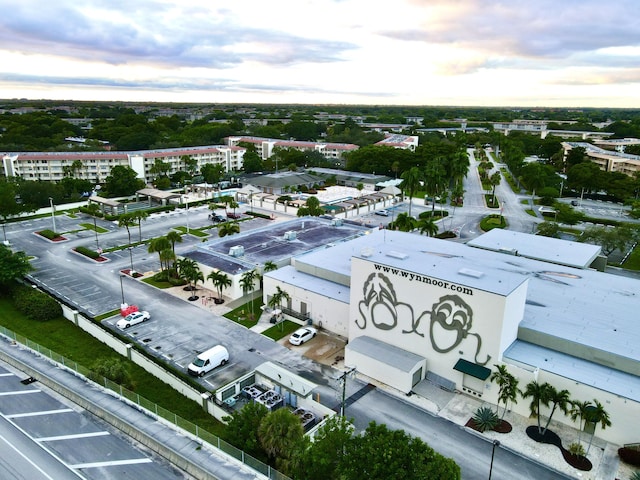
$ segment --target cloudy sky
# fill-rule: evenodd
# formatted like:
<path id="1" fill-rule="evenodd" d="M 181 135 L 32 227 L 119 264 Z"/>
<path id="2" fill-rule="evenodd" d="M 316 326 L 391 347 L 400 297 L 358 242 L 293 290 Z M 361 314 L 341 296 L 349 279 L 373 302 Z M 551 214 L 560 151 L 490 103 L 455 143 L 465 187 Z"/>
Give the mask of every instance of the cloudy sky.
<path id="1" fill-rule="evenodd" d="M 259 0 L 0 0 L 0 98 L 32 98 L 141 101 L 344 104 L 640 107 L 640 0 Z"/>

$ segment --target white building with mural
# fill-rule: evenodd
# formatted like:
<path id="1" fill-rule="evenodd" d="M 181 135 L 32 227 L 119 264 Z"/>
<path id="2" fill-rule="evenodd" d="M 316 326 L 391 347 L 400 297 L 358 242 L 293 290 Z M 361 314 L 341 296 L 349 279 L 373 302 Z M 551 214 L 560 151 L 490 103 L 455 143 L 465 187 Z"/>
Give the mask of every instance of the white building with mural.
<path id="1" fill-rule="evenodd" d="M 583 401 L 597 399 L 609 414 L 613 426 L 596 432 L 599 437 L 618 444 L 637 442 L 637 414 L 640 409 L 640 326 L 637 315 L 640 281 L 587 268 L 598 255 L 598 248 L 558 240 L 545 252 L 534 247 L 537 237 L 509 232 L 493 235 L 493 241 L 472 246 L 394 231 L 372 230 L 370 234 L 294 257 L 291 267 L 264 275 L 264 298 L 278 286 L 291 295 L 290 306 L 305 301 L 310 320 L 320 327 L 348 338 L 344 365 L 407 394 L 415 391 L 421 382 L 430 382 L 496 404 L 498 388 L 488 380 L 496 364 L 505 364 L 523 388 L 531 381 L 548 382 L 558 390 L 567 389 L 573 399 Z M 528 417 L 528 402 L 521 399 L 512 409 Z M 557 414 L 554 419 L 578 427 L 569 418 Z M 501 242 L 520 248 L 490 247 Z M 556 257 L 568 257 L 565 263 Z"/>

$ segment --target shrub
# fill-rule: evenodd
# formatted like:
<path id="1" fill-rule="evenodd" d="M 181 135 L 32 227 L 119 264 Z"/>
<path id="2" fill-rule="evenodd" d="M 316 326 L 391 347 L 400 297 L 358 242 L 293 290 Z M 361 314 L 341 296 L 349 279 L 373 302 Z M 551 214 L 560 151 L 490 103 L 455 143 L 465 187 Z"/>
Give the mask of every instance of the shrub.
<path id="1" fill-rule="evenodd" d="M 269 215 L 258 212 L 254 212 L 248 211 L 244 213 L 250 216 L 262 218 L 267 219 L 271 219 L 271 216 Z"/>
<path id="2" fill-rule="evenodd" d="M 169 272 L 166 270 L 162 270 L 154 275 L 152 279 L 158 282 L 167 282 L 169 277 Z"/>
<path id="3" fill-rule="evenodd" d="M 62 316 L 62 307 L 57 301 L 48 295 L 34 288 L 25 287 L 17 288 L 14 294 L 14 305 L 18 311 L 22 313 L 30 319 L 38 321 L 48 321 Z"/>
<path id="4" fill-rule="evenodd" d="M 498 416 L 491 408 L 487 407 L 480 407 L 474 415 L 473 420 L 475 422 L 477 429 L 481 432 L 488 430 L 493 430 L 497 426 L 500 421 Z"/>
<path id="5" fill-rule="evenodd" d="M 640 466 L 640 449 L 627 447 L 622 448 L 618 449 L 618 454 L 621 460 L 628 464 L 636 466 Z"/>
<path id="6" fill-rule="evenodd" d="M 59 235 L 55 232 L 49 229 L 46 229 L 39 232 L 40 235 L 48 239 L 52 240 L 58 237 Z"/>
<path id="7" fill-rule="evenodd" d="M 80 246 L 79 246 L 75 248 L 76 252 L 93 259 L 96 259 L 100 257 L 99 253 L 90 249 L 86 247 Z"/>
<path id="8" fill-rule="evenodd" d="M 111 358 L 97 360 L 90 369 L 89 378 L 97 383 L 102 383 L 102 377 L 104 377 L 131 390 L 132 384 L 130 375 L 124 363 L 119 359 Z"/>
<path id="9" fill-rule="evenodd" d="M 449 212 L 445 210 L 437 210 L 433 211 L 429 210 L 430 211 L 426 211 L 422 212 L 417 216 L 421 219 L 431 218 L 433 216 L 434 218 L 439 217 L 447 217 L 449 214 Z"/>
<path id="10" fill-rule="evenodd" d="M 576 442 L 569 444 L 568 451 L 572 454 L 578 456 L 585 456 L 585 450 L 582 444 L 577 442 Z"/>
<path id="11" fill-rule="evenodd" d="M 169 283 L 174 286 L 179 286 L 186 285 L 187 281 L 182 278 L 169 277 L 168 280 Z"/>
<path id="12" fill-rule="evenodd" d="M 629 477 L 629 480 L 640 480 L 640 471 L 635 471 L 637 472 L 632 473 L 631 477 Z"/>

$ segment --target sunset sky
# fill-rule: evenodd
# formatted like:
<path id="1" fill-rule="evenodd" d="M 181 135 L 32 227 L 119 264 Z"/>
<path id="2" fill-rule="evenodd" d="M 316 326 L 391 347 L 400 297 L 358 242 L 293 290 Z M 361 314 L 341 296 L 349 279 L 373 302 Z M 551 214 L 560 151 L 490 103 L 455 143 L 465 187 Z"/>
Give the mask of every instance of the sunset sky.
<path id="1" fill-rule="evenodd" d="M 392 2 L 375 0 L 146 0 L 72 1 L 0 0 L 0 98 L 226 103 L 269 103 L 604 107 L 640 107 L 640 2 L 636 0 L 396 0 Z"/>

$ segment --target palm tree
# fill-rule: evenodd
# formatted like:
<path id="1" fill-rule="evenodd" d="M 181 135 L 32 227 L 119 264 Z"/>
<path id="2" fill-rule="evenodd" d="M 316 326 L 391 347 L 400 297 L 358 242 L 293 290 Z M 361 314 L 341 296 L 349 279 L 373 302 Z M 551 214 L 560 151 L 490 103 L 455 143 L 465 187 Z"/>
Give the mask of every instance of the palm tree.
<path id="1" fill-rule="evenodd" d="M 174 230 L 172 230 L 167 233 L 165 237 L 171 244 L 171 248 L 175 255 L 175 244 L 177 243 L 181 243 L 182 241 L 182 235 L 178 232 Z"/>
<path id="2" fill-rule="evenodd" d="M 284 473 L 290 473 L 293 453 L 297 451 L 296 447 L 301 443 L 304 436 L 304 431 L 301 423 L 298 417 L 293 414 L 292 411 L 286 408 L 281 408 L 266 415 L 260 424 L 258 431 L 258 437 L 262 447 L 267 453 L 271 459 L 275 460 L 276 467 Z"/>
<path id="3" fill-rule="evenodd" d="M 287 292 L 283 290 L 278 286 L 276 286 L 276 293 L 270 298 L 267 305 L 273 309 L 282 309 L 282 304 L 283 300 L 290 301 L 290 296 Z"/>
<path id="4" fill-rule="evenodd" d="M 100 209 L 99 205 L 95 203 L 88 203 L 87 207 L 86 207 L 89 213 L 93 218 L 95 236 L 96 246 L 96 251 L 100 250 L 99 249 L 98 235 L 97 228 L 96 218 L 98 213 Z"/>
<path id="5" fill-rule="evenodd" d="M 245 296 L 251 291 L 252 291 L 255 285 L 255 281 L 260 277 L 259 273 L 255 270 L 246 271 L 241 277 L 239 282 Z M 253 316 L 253 300 L 250 301 L 251 307 L 251 312 Z"/>
<path id="6" fill-rule="evenodd" d="M 194 293 L 197 289 L 197 285 L 198 281 L 204 282 L 204 277 L 202 272 L 194 260 L 195 267 L 191 267 L 187 269 L 185 277 L 189 284 L 190 289 L 192 293 L 188 300 L 193 301 L 197 300 L 199 297 Z M 193 282 L 193 287 L 190 286 Z"/>
<path id="7" fill-rule="evenodd" d="M 498 400 L 500 401 L 504 391 L 507 387 L 510 381 L 509 377 L 511 376 L 504 364 L 501 365 L 495 364 L 493 365 L 498 369 L 492 373 L 489 379 L 491 382 L 495 382 L 498 386 L 499 390 L 498 395 Z M 496 415 L 498 412 L 498 404 L 496 410 Z M 505 411 L 506 409 L 506 402 L 505 404 Z"/>
<path id="8" fill-rule="evenodd" d="M 499 171 L 495 171 L 489 178 L 489 182 L 493 188 L 492 197 L 492 205 L 494 206 L 496 205 L 495 194 L 496 187 L 500 184 L 501 180 L 501 175 Z"/>
<path id="9" fill-rule="evenodd" d="M 219 271 L 212 271 L 207 277 L 207 279 L 211 280 L 218 293 L 218 299 L 222 301 L 223 300 L 222 295 L 222 290 L 232 285 L 232 280 L 226 274 Z"/>
<path id="10" fill-rule="evenodd" d="M 272 261 L 266 261 L 263 266 L 263 272 L 267 272 L 277 270 L 278 268 L 276 263 Z"/>
<path id="11" fill-rule="evenodd" d="M 415 225 L 418 229 L 421 234 L 426 234 L 430 237 L 437 235 L 439 229 L 432 216 L 426 218 L 421 218 L 417 221 Z"/>
<path id="12" fill-rule="evenodd" d="M 188 258 L 182 258 L 176 262 L 177 270 L 179 277 L 182 278 L 188 282 L 188 290 L 195 290 L 191 286 L 191 280 L 195 275 L 194 271 L 199 269 L 197 262 L 195 260 Z"/>
<path id="13" fill-rule="evenodd" d="M 170 262 L 171 262 L 175 261 L 176 257 L 174 253 L 171 249 L 166 249 L 159 252 L 159 257 L 161 265 L 164 263 L 167 269 L 169 269 Z"/>
<path id="14" fill-rule="evenodd" d="M 570 393 L 568 390 L 564 389 L 560 391 L 556 390 L 553 386 L 549 385 L 547 392 L 547 396 L 548 400 L 552 405 L 552 409 L 542 433 L 544 435 L 546 432 L 553 416 L 557 407 L 566 415 L 570 404 Z"/>
<path id="15" fill-rule="evenodd" d="M 416 228 L 416 220 L 412 217 L 406 212 L 404 212 L 399 214 L 395 221 L 391 222 L 394 230 L 398 230 L 404 232 L 410 232 Z"/>
<path id="16" fill-rule="evenodd" d="M 166 250 L 170 250 L 171 245 L 169 241 L 166 237 L 158 237 L 152 239 L 148 244 L 148 253 L 159 253 L 161 271 L 164 270 L 163 265 L 162 252 Z"/>
<path id="17" fill-rule="evenodd" d="M 542 434 L 542 429 L 540 421 L 540 409 L 541 405 L 548 407 L 549 403 L 548 396 L 548 390 L 550 386 L 548 383 L 540 384 L 535 381 L 531 381 L 526 387 L 522 395 L 524 399 L 529 397 L 533 398 L 529 406 L 531 414 L 537 416 L 538 432 Z"/>
<path id="18" fill-rule="evenodd" d="M 585 422 L 588 416 L 589 410 L 593 405 L 590 401 L 586 401 L 582 402 L 576 400 L 571 402 L 572 407 L 569 412 L 572 422 L 579 418 L 578 442 L 581 443 L 581 434 L 583 430 Z"/>
<path id="19" fill-rule="evenodd" d="M 603 430 L 612 425 L 610 420 L 608 412 L 605 411 L 603 405 L 596 399 L 594 399 L 594 406 L 591 406 L 588 410 L 587 421 L 595 423 L 596 428 L 599 423 Z M 593 439 L 595 435 L 595 427 L 593 433 L 592 433 L 586 455 L 588 455 L 590 449 L 592 444 Z"/>
<path id="20" fill-rule="evenodd" d="M 401 176 L 402 180 L 400 187 L 408 192 L 410 200 L 408 215 L 411 216 L 412 201 L 413 195 L 420 185 L 421 180 L 423 179 L 423 175 L 421 171 L 418 167 L 412 167 L 412 168 L 403 172 Z"/>
<path id="21" fill-rule="evenodd" d="M 219 237 L 223 237 L 234 234 L 240 232 L 240 227 L 238 222 L 223 222 L 218 227 L 218 233 Z"/>
<path id="22" fill-rule="evenodd" d="M 139 210 L 135 212 L 134 212 L 133 216 L 137 221 L 139 229 L 139 240 L 141 243 L 142 239 L 141 230 L 141 225 L 142 221 L 146 220 L 149 216 L 148 212 L 147 212 L 143 210 Z"/>
<path id="23" fill-rule="evenodd" d="M 522 393 L 518 387 L 519 380 L 513 376 L 509 374 L 509 381 L 502 393 L 499 397 L 499 401 L 504 402 L 505 406 L 501 419 L 504 419 L 507 409 L 508 403 L 510 400 L 512 404 L 517 404 L 517 396 Z"/>
<path id="24" fill-rule="evenodd" d="M 136 225 L 136 220 L 131 212 L 120 215 L 118 222 L 118 227 L 125 227 L 127 231 L 128 235 L 129 245 L 131 244 L 131 238 L 130 227 Z"/>

